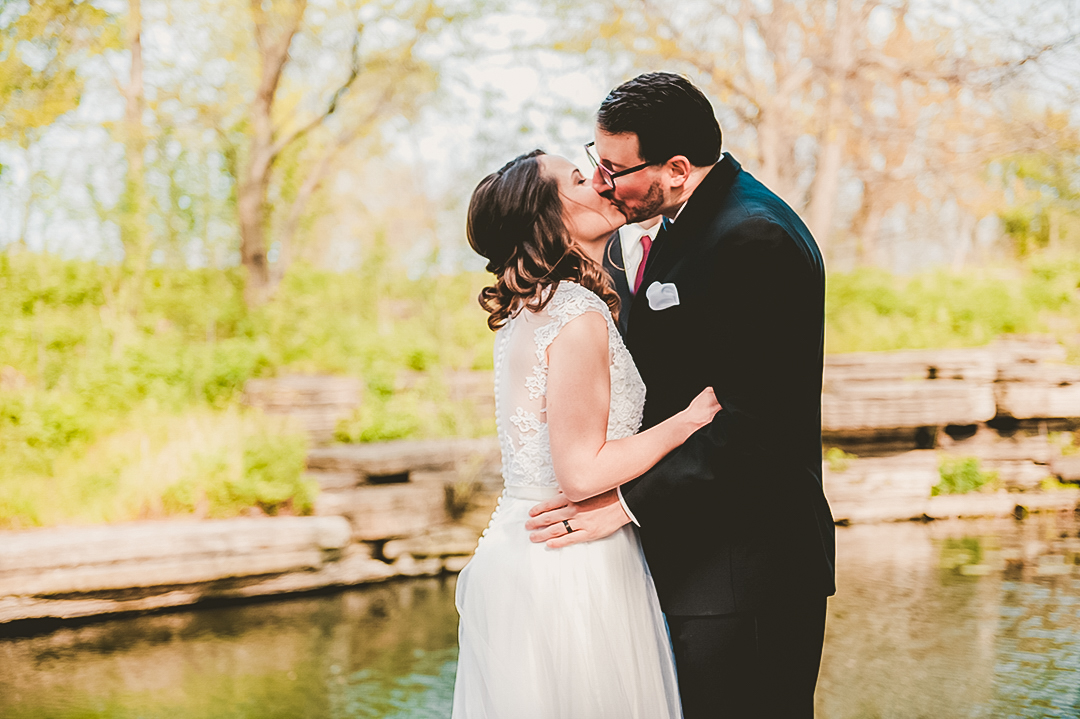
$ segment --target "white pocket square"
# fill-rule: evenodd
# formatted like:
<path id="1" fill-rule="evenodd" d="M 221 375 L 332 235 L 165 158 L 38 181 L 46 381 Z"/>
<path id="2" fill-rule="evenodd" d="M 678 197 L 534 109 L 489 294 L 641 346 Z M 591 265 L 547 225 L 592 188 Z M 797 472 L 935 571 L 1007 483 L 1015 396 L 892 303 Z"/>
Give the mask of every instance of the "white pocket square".
<path id="1" fill-rule="evenodd" d="M 672 283 L 662 283 L 655 281 L 646 289 L 646 296 L 648 300 L 650 308 L 657 311 L 666 309 L 679 304 L 679 297 L 677 287 Z"/>

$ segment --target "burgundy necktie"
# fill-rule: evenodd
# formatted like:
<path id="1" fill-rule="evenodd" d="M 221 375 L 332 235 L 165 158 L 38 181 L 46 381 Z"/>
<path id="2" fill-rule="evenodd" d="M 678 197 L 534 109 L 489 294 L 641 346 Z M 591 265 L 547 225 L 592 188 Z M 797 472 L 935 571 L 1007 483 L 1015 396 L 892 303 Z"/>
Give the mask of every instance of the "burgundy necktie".
<path id="1" fill-rule="evenodd" d="M 642 281 L 647 261 L 652 243 L 648 233 L 642 235 L 640 242 L 643 250 L 642 258 L 638 267 L 634 283 L 633 290 L 635 294 L 637 293 Z"/>

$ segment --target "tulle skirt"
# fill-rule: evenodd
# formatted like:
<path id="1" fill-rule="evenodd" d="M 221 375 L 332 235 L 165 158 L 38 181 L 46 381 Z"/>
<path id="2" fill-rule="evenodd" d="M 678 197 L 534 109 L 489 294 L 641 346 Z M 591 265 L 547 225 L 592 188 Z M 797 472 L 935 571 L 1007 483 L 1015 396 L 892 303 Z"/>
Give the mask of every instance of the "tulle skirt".
<path id="1" fill-rule="evenodd" d="M 452 719 L 675 719 L 681 716 L 673 660 L 665 624 L 635 530 L 629 526 L 604 539 L 553 550 L 531 542 L 524 526 L 531 506 L 555 493 L 535 488 L 507 488 L 474 555 L 457 580 L 456 604 L 460 615 L 458 663 Z"/>

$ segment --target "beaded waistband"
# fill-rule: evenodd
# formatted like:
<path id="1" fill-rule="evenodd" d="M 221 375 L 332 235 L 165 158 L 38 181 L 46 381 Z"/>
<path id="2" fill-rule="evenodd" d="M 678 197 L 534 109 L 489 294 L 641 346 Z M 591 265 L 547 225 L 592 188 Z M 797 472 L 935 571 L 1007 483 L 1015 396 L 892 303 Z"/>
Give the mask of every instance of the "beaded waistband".
<path id="1" fill-rule="evenodd" d="M 505 485 L 504 490 L 504 495 L 508 497 L 537 501 L 541 501 L 553 498 L 559 494 L 559 487 Z"/>

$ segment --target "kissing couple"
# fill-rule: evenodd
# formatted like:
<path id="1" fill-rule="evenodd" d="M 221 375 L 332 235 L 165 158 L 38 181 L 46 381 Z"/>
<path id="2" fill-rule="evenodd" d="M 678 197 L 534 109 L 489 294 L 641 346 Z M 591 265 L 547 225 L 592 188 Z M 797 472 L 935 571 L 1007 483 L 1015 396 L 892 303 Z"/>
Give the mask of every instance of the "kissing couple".
<path id="1" fill-rule="evenodd" d="M 468 210 L 467 239 L 496 278 L 478 297 L 496 334 L 494 354 L 496 413 L 505 488 L 487 529 L 457 585 L 460 648 L 453 705 L 453 719 L 811 718 L 825 627 L 827 597 L 834 593 L 834 523 L 823 491 L 820 404 L 824 334 L 824 266 L 817 244 L 797 214 L 721 149 L 721 132 L 709 99 L 685 77 L 648 72 L 613 89 L 597 111 L 594 139 L 586 146 L 595 169 L 589 177 L 564 158 L 534 151 L 513 160 L 478 184 Z"/>

